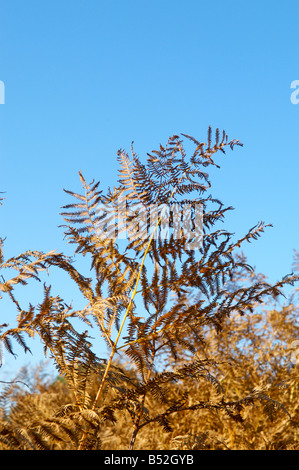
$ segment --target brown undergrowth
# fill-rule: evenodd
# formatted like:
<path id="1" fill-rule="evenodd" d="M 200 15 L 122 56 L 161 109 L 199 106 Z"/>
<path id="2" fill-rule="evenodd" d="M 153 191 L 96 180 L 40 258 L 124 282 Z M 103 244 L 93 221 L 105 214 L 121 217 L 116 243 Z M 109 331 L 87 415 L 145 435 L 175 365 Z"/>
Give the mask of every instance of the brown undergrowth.
<path id="1" fill-rule="evenodd" d="M 14 354 L 14 340 L 28 353 L 27 338 L 38 336 L 58 371 L 58 378 L 48 383 L 39 374 L 33 381 L 31 372 L 26 371 L 6 386 L 1 395 L 0 449 L 11 449 L 291 449 L 298 449 L 298 377 L 296 352 L 298 333 L 296 290 L 280 304 L 282 291 L 299 280 L 296 274 L 287 275 L 275 284 L 268 283 L 265 276 L 257 274 L 240 251 L 244 244 L 258 238 L 267 226 L 262 221 L 237 240 L 227 229 L 218 227 L 231 207 L 226 207 L 209 193 L 211 186 L 207 168 L 217 166 L 213 155 L 242 144 L 237 140 L 228 141 L 227 135 L 216 130 L 214 143 L 210 127 L 206 144 L 186 135 L 170 137 L 166 145 L 148 155 L 147 162 L 143 163 L 131 147 L 131 157 L 121 149 L 118 154 L 120 169 L 118 186 L 103 192 L 95 182 L 88 184 L 81 173 L 82 194 L 66 191 L 75 201 L 63 207 L 66 241 L 75 247 L 73 259 L 61 253 L 29 251 L 11 259 L 4 260 L 4 240 L 0 240 L 1 293 L 10 299 L 17 313 L 16 327 L 2 323 L 0 340 L 10 354 Z M 30 282 L 39 281 L 46 270 L 51 280 L 53 268 L 60 270 L 70 277 L 85 302 L 84 308 L 77 309 L 65 302 L 62 294 L 54 295 L 50 285 L 44 285 L 44 296 L 39 304 L 25 306 L 18 292 Z M 90 333 L 92 329 L 106 342 L 108 355 L 105 359 L 95 355 Z M 75 262 L 81 255 L 91 261 L 89 277 L 80 273 Z M 185 142 L 193 145 L 191 156 L 187 157 Z M 126 222 L 115 227 L 115 214 Z M 143 215 L 154 207 L 154 218 Z M 84 332 L 77 327 L 78 320 L 84 323 Z"/>

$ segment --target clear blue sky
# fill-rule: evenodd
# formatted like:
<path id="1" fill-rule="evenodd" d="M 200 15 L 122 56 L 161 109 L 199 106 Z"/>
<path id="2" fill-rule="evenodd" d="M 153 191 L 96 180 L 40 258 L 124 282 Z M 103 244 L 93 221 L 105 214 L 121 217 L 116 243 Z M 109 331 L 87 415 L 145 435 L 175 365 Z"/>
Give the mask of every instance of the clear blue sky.
<path id="1" fill-rule="evenodd" d="M 274 224 L 259 240 L 245 247 L 249 262 L 274 282 L 291 271 L 293 249 L 299 250 L 298 236 L 299 106 L 291 103 L 291 82 L 299 79 L 299 56 L 298 1 L 275 2 L 267 0 L 238 1 L 162 0 L 121 0 L 113 1 L 91 0 L 0 0 L 0 79 L 5 85 L 5 104 L 0 106 L 0 191 L 5 191 L 7 200 L 0 210 L 0 236 L 6 237 L 6 257 L 13 256 L 28 249 L 51 250 L 65 250 L 59 213 L 61 206 L 70 202 L 63 189 L 80 190 L 78 171 L 82 171 L 87 180 L 100 179 L 104 187 L 115 184 L 117 176 L 116 153 L 120 147 L 129 150 L 132 139 L 140 157 L 163 143 L 174 133 L 188 133 L 205 142 L 208 125 L 224 129 L 229 137 L 241 140 L 245 146 L 218 158 L 222 168 L 213 174 L 213 194 L 236 210 L 227 217 L 226 228 L 241 237 L 260 220 Z M 7 311 L 0 305 L 1 321 L 7 321 Z M 16 364 L 7 358 L 6 369 Z M 66 296 L 72 297 L 72 292 L 65 287 Z"/>

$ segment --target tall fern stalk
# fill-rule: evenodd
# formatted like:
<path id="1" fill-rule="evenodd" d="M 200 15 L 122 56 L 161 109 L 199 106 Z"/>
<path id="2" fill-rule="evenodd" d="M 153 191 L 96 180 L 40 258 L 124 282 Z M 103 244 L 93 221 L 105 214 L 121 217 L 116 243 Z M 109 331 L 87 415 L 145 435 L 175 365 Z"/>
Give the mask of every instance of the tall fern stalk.
<path id="1" fill-rule="evenodd" d="M 166 210 L 166 205 L 164 205 L 159 218 L 153 230 L 146 248 L 143 257 L 139 270 L 134 289 L 129 303 L 121 324 L 115 341 L 113 345 L 107 365 L 99 388 L 95 399 L 93 405 L 92 409 L 95 410 L 97 406 L 101 396 L 109 370 L 111 366 L 114 356 L 118 348 L 118 343 L 124 326 L 129 312 L 134 301 L 139 283 L 143 267 L 148 253 L 150 248 L 151 243 L 155 235 L 161 221 Z M 140 413 L 138 419 L 133 431 L 132 438 L 130 444 L 130 448 L 132 451 L 138 430 L 138 424 L 140 417 Z M 168 205 L 176 191 L 178 186 L 184 177 L 188 170 L 186 170 L 180 179 L 177 186 L 173 190 L 167 202 Z M 84 443 L 87 436 L 86 434 L 82 440 L 82 442 L 79 449 L 82 450 L 84 447 Z M 148 381 L 150 377 L 150 368 L 147 378 Z M 194 164 L 194 161 L 189 169 L 189 171 Z M 143 400 L 143 402 L 145 398 L 145 394 Z"/>
<path id="2" fill-rule="evenodd" d="M 38 335 L 74 395 L 74 402 L 61 406 L 51 420 L 20 432 L 6 426 L 3 439 L 8 435 L 22 447 L 47 448 L 47 442 L 58 444 L 68 438 L 71 447 L 82 450 L 101 448 L 102 429 L 106 422 L 116 423 L 116 413 L 124 413 L 130 416 L 132 427 L 129 449 L 134 448 L 139 431 L 146 426 L 158 425 L 170 433 L 172 416 L 200 410 L 222 411 L 236 421 L 242 421 L 241 410 L 256 401 L 268 400 L 263 393 L 254 392 L 238 400 L 226 400 L 222 386 L 217 377 L 219 365 L 209 355 L 209 351 L 200 352 L 210 330 L 221 333 L 224 323 L 234 314 L 242 315 L 251 312 L 267 298 L 279 296 L 283 286 L 298 280 L 291 274 L 272 286 L 260 278 L 249 285 L 231 285 L 233 278 L 243 272 L 252 273 L 252 269 L 237 252 L 243 243 L 257 239 L 267 227 L 262 221 L 234 242 L 233 235 L 227 230 L 214 229 L 215 225 L 223 221 L 227 210 L 219 200 L 206 193 L 212 187 L 205 168 L 216 165 L 213 155 L 242 144 L 236 140 L 229 141 L 224 131 L 221 138 L 217 128 L 213 146 L 211 128 L 209 128 L 207 145 L 183 133 L 183 139 L 176 135 L 170 138 L 165 146 L 148 154 L 147 163 L 143 164 L 131 146 L 131 159 L 123 149 L 118 152 L 120 171 L 118 186 L 104 193 L 99 190 L 99 181 L 88 184 L 80 172 L 83 194 L 65 191 L 77 201 L 64 206 L 65 234 L 67 241 L 76 246 L 75 255 L 90 256 L 93 278 L 85 277 L 75 268 L 73 260 L 60 253 L 28 252 L 5 262 L 3 254 L 3 240 L 0 240 L 0 272 L 13 269 L 17 270 L 17 275 L 0 283 L 0 292 L 9 296 L 18 311 L 17 325 L 14 329 L 5 324 L 0 325 L 0 338 L 8 350 L 13 354 L 12 339 L 17 340 L 27 353 L 28 349 L 24 336 Z M 32 280 L 40 281 L 41 273 L 53 267 L 60 268 L 70 276 L 86 301 L 84 309 L 76 310 L 59 296 L 52 296 L 50 287 L 45 285 L 43 301 L 36 307 L 31 305 L 27 308 L 16 299 L 14 289 L 25 285 Z M 182 208 L 199 204 L 203 207 L 203 225 L 202 242 L 197 251 L 188 249 L 188 236 L 181 232 L 181 237 L 174 237 L 174 217 L 170 222 L 168 240 L 162 237 L 163 215 L 171 202 Z M 80 318 L 90 328 L 98 327 L 110 353 L 107 362 L 99 358 L 93 353 L 87 330 L 81 334 L 74 328 L 72 320 Z M 219 401 L 191 400 L 189 396 L 189 382 L 205 381 L 215 388 Z M 124 249 L 120 250 L 113 219 L 120 201 L 127 205 L 129 216 L 124 227 L 119 226 L 118 234 L 125 228 L 128 233 L 127 239 L 123 239 Z M 147 232 L 148 222 L 140 219 L 137 208 L 163 205 L 151 233 Z M 117 352 L 129 359 L 130 371 L 124 368 L 122 362 L 114 362 Z M 188 159 L 183 143 L 187 142 L 196 148 Z M 163 409 L 159 411 L 150 408 L 151 399 L 159 400 Z M 138 293 L 142 296 L 143 310 L 135 305 Z M 195 212 L 190 211 L 190 228 L 196 224 Z M 107 403 L 104 391 L 116 391 Z M 180 393 L 172 394 L 172 388 L 180 382 Z"/>

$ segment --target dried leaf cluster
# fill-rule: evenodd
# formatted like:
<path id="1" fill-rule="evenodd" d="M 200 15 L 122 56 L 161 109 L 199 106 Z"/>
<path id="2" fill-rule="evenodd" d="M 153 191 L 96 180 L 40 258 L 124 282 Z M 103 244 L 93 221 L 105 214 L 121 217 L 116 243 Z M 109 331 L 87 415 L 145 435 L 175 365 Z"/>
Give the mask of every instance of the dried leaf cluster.
<path id="1" fill-rule="evenodd" d="M 4 258 L 4 239 L 0 240 L 1 295 L 9 297 L 17 311 L 17 324 L 14 328 L 5 323 L 0 326 L 0 340 L 10 354 L 14 354 L 14 340 L 21 345 L 25 353 L 29 351 L 27 338 L 38 336 L 59 373 L 59 379 L 47 385 L 39 378 L 29 391 L 23 385 L 29 378 L 22 375 L 6 386 L 1 396 L 0 449 L 131 449 L 298 448 L 298 385 L 295 367 L 285 355 L 290 342 L 298 339 L 297 308 L 292 297 L 283 307 L 277 305 L 284 286 L 293 285 L 299 276 L 292 274 L 271 286 L 263 275 L 257 275 L 240 251 L 241 246 L 258 238 L 267 225 L 261 221 L 238 240 L 228 230 L 219 228 L 229 208 L 210 195 L 211 183 L 206 169 L 215 166 L 215 154 L 242 144 L 236 140 L 228 141 L 227 135 L 217 130 L 212 144 L 212 131 L 209 127 L 207 143 L 202 143 L 188 135 L 172 136 L 165 145 L 147 155 L 147 160 L 144 164 L 131 146 L 131 156 L 121 149 L 117 154 L 120 167 L 118 186 L 103 192 L 98 181 L 88 184 L 81 173 L 82 194 L 66 191 L 73 199 L 62 211 L 66 241 L 75 246 L 73 260 L 62 253 L 29 251 L 8 260 Z M 85 308 L 77 309 L 65 302 L 62 292 L 53 296 L 51 285 L 44 285 L 44 297 L 38 305 L 25 306 L 16 295 L 16 289 L 39 279 L 44 271 L 51 277 L 53 268 L 62 270 L 70 277 L 85 300 Z M 99 358 L 93 351 L 89 330 L 96 330 L 107 345 L 108 359 Z M 187 226 L 194 229 L 199 222 L 195 207 L 202 207 L 202 232 L 182 231 L 182 214 L 188 214 Z M 80 273 L 73 261 L 81 256 L 90 260 L 90 273 L 88 277 Z M 143 208 L 159 207 L 153 223 L 140 215 Z M 122 215 L 124 210 L 128 214 L 123 225 L 115 226 L 115 214 Z M 168 237 L 164 236 L 166 213 L 169 218 Z M 189 158 L 185 149 L 186 142 L 194 146 Z M 82 332 L 75 325 L 79 318 L 86 329 Z M 190 250 L 190 242 L 198 248 Z"/>

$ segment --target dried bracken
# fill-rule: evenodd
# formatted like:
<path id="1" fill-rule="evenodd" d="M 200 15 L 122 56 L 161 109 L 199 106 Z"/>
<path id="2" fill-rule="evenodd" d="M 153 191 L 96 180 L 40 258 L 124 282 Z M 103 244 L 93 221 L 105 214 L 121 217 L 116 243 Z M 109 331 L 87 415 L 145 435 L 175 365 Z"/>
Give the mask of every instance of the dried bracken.
<path id="1" fill-rule="evenodd" d="M 2 323 L 0 340 L 12 355 L 14 339 L 28 352 L 26 338 L 38 335 L 59 373 L 59 379 L 46 386 L 40 383 L 28 391 L 19 385 L 27 381 L 22 377 L 7 385 L 1 397 L 0 442 L 1 449 L 178 449 L 256 449 L 297 448 L 298 392 L 296 368 L 286 356 L 286 350 L 298 337 L 297 310 L 293 298 L 281 307 L 278 300 L 285 286 L 292 285 L 299 277 L 292 273 L 272 286 L 248 264 L 240 249 L 245 243 L 257 239 L 268 226 L 261 221 L 236 241 L 232 233 L 219 227 L 230 207 L 226 207 L 209 193 L 211 186 L 207 168 L 215 165 L 215 154 L 242 144 L 236 140 L 228 141 L 227 135 L 216 130 L 214 144 L 210 127 L 207 145 L 188 135 L 172 136 L 165 145 L 148 155 L 147 162 L 143 164 L 131 146 L 131 157 L 122 149 L 118 153 L 120 168 L 118 186 L 103 193 L 99 181 L 88 184 L 81 173 L 82 194 L 66 191 L 75 201 L 63 207 L 64 230 L 67 242 L 75 246 L 74 257 L 86 256 L 90 261 L 91 272 L 87 278 L 74 267 L 74 260 L 61 253 L 28 252 L 5 261 L 2 240 L 0 245 L 1 293 L 10 297 L 18 314 L 16 327 Z M 85 299 L 85 307 L 77 309 L 65 302 L 62 295 L 52 295 L 50 285 L 44 285 L 44 297 L 39 305 L 24 307 L 15 294 L 15 288 L 40 279 L 40 273 L 46 270 L 51 278 L 53 267 L 68 274 Z M 95 328 L 107 345 L 108 359 L 99 358 L 94 352 L 89 332 Z M 74 326 L 78 317 L 86 326 L 86 331 L 80 333 Z M 189 158 L 184 147 L 185 141 L 195 147 Z M 3 278 L 13 270 L 15 275 Z"/>

